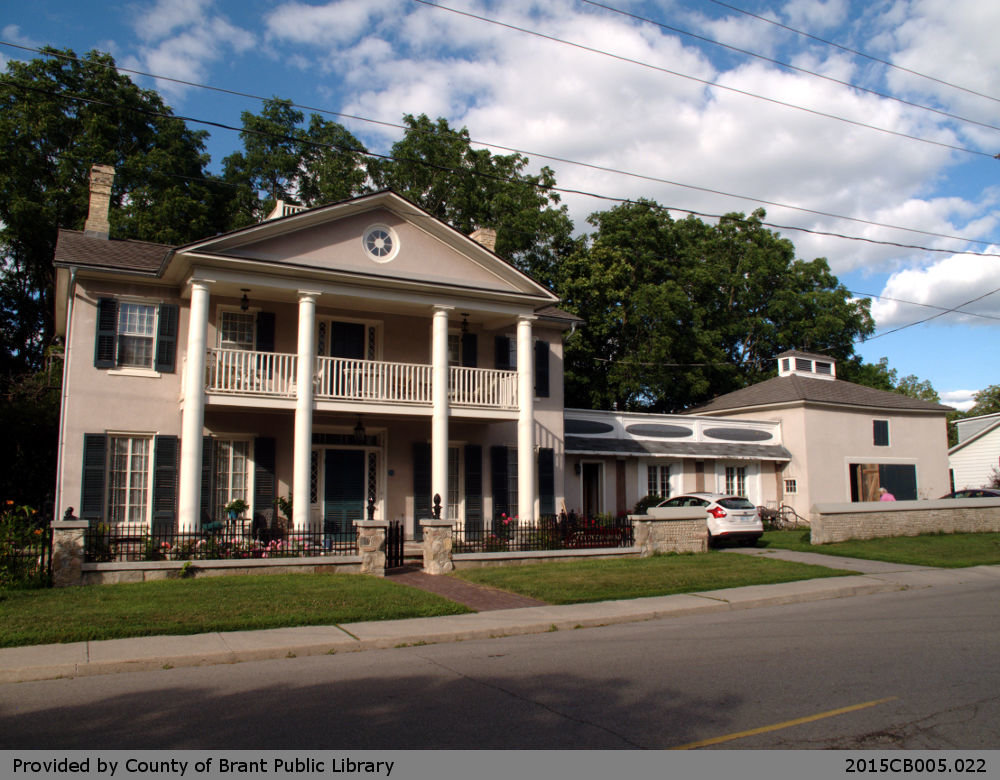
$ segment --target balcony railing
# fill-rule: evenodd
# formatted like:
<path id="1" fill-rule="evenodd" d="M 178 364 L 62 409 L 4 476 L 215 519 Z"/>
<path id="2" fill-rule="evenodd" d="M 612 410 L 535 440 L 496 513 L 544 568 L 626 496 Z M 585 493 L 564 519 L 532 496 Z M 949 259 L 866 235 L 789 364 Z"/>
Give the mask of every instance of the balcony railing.
<path id="1" fill-rule="evenodd" d="M 331 400 L 430 406 L 432 402 L 432 365 L 340 358 L 318 357 L 314 374 L 314 392 L 317 400 Z M 206 380 L 208 391 L 213 393 L 295 398 L 297 355 L 290 354 L 224 349 L 209 351 Z M 459 367 L 449 367 L 449 400 L 453 406 L 511 410 L 517 409 L 517 373 L 512 371 Z"/>

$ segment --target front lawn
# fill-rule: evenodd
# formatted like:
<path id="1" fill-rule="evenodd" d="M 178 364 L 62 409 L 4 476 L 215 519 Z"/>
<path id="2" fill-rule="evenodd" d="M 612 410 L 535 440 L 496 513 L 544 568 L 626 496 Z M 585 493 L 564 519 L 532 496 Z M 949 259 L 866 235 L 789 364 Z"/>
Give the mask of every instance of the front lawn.
<path id="1" fill-rule="evenodd" d="M 809 544 L 809 530 L 767 531 L 760 542 L 761 546 L 906 564 L 950 568 L 1000 564 L 1000 533 L 967 534 L 931 534 L 909 537 L 891 537 L 867 540 L 855 540 L 831 544 L 815 545 Z"/>
<path id="2" fill-rule="evenodd" d="M 520 566 L 482 568 L 462 570 L 451 576 L 521 594 L 554 604 L 565 604 L 627 599 L 721 589 L 748 585 L 769 584 L 844 575 L 854 573 L 816 566 L 738 555 L 729 555 L 713 551 L 706 554 L 690 555 L 659 555 L 644 559 L 617 559 L 543 563 Z"/>
<path id="3" fill-rule="evenodd" d="M 0 647 L 171 634 L 186 634 L 399 619 L 465 613 L 471 610 L 441 597 L 375 577 L 346 574 L 288 574 L 168 580 L 134 584 L 102 585 L 42 590 L 0 591 Z"/>

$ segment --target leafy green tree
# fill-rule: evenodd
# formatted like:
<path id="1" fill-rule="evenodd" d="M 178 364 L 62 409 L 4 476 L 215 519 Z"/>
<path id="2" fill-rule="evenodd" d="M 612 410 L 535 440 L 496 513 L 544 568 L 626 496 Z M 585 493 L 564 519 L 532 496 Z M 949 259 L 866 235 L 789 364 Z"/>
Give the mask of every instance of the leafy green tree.
<path id="1" fill-rule="evenodd" d="M 244 149 L 226 157 L 223 162 L 225 180 L 236 187 L 237 195 L 234 201 L 233 228 L 262 221 L 280 199 L 308 206 L 314 206 L 346 199 L 364 192 L 367 178 L 364 146 L 340 124 L 325 119 L 318 114 L 311 114 L 308 125 L 303 127 L 304 115 L 287 100 L 275 98 L 265 102 L 260 114 L 243 112 L 241 138 Z"/>
<path id="2" fill-rule="evenodd" d="M 9 377 L 40 369 L 44 347 L 51 342 L 54 327 L 53 256 L 58 228 L 82 229 L 88 213 L 90 167 L 97 162 L 116 167 L 110 218 L 111 236 L 177 244 L 219 231 L 223 226 L 220 204 L 229 194 L 205 175 L 204 133 L 189 131 L 153 91 L 141 89 L 116 70 L 112 56 L 94 51 L 79 59 L 71 50 L 46 49 L 50 56 L 26 62 L 10 60 L 0 82 L 0 248 L 0 375 Z"/>
<path id="3" fill-rule="evenodd" d="M 974 395 L 975 403 L 968 411 L 967 416 L 978 416 L 1000 412 L 1000 385 L 990 385 Z"/>
<path id="4" fill-rule="evenodd" d="M 556 287 L 566 307 L 587 321 L 566 344 L 567 404 L 585 407 L 677 411 L 774 375 L 777 355 L 791 348 L 813 349 L 840 359 L 852 358 L 854 339 L 874 329 L 866 302 L 853 301 L 823 260 L 796 260 L 792 243 L 762 226 L 763 210 L 748 217 L 733 213 L 712 226 L 692 217 L 675 222 L 655 201 L 640 201 L 592 215 L 589 220 L 596 228 L 562 264 Z"/>
<path id="5" fill-rule="evenodd" d="M 555 186 L 554 172 L 545 166 L 536 176 L 526 173 L 529 159 L 519 154 L 494 155 L 488 149 L 473 149 L 467 129 L 454 130 L 444 118 L 433 122 L 425 115 L 404 115 L 406 130 L 403 138 L 392 146 L 390 159 L 371 161 L 369 170 L 374 187 L 392 189 L 458 230 L 468 234 L 479 228 L 491 228 L 497 231 L 496 252 L 544 283 L 551 284 L 557 259 L 572 247 L 571 237 L 573 226 L 565 207 L 559 205 L 559 195 L 550 189 Z"/>
<path id="6" fill-rule="evenodd" d="M 934 388 L 929 380 L 920 380 L 916 375 L 907 375 L 900 379 L 895 388 L 895 392 L 917 399 L 936 403 L 940 403 L 940 396 Z"/>

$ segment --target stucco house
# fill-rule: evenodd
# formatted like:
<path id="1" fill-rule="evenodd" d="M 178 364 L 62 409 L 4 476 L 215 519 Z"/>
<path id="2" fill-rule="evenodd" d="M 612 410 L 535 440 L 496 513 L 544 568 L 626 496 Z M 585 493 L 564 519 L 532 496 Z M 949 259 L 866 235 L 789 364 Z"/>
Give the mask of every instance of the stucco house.
<path id="1" fill-rule="evenodd" d="M 836 362 L 824 355 L 792 350 L 778 356 L 779 376 L 717 398 L 690 413 L 708 417 L 776 423 L 781 426 L 781 441 L 792 457 L 774 472 L 774 500 L 792 507 L 805 518 L 814 504 L 878 500 L 880 487 L 886 487 L 898 500 L 936 498 L 949 491 L 946 415 L 949 407 L 836 379 Z"/>
<path id="2" fill-rule="evenodd" d="M 954 489 L 959 490 L 966 488 L 985 487 L 989 485 L 992 477 L 1000 468 L 1000 412 L 955 421 L 959 442 L 949 450 L 949 461 Z"/>
<path id="3" fill-rule="evenodd" d="M 404 520 L 408 536 L 420 535 L 416 518 L 430 517 L 432 495 L 442 496 L 444 515 L 468 527 L 482 527 L 502 512 L 530 519 L 564 504 L 562 335 L 577 319 L 556 309 L 556 295 L 497 256 L 489 246 L 490 230 L 466 237 L 389 190 L 313 209 L 279 205 L 269 220 L 179 247 L 108 238 L 108 203 L 114 169 L 94 166 L 90 214 L 84 231 L 60 230 L 55 256 L 58 332 L 66 344 L 57 487 L 56 513 L 72 507 L 81 519 L 151 524 L 188 532 L 220 518 L 231 499 L 244 498 L 254 523 L 274 524 L 276 497 L 291 497 L 293 527 L 347 533 L 373 498 L 375 520 Z"/>
<path id="4" fill-rule="evenodd" d="M 756 420 L 722 421 L 712 417 L 594 411 L 567 409 L 565 414 L 566 498 L 571 508 L 591 517 L 595 512 L 619 513 L 631 511 L 638 501 L 648 495 L 667 497 L 693 491 L 722 492 L 743 495 L 758 506 L 776 500 L 776 480 L 793 456 L 782 442 L 782 427 L 779 421 Z"/>

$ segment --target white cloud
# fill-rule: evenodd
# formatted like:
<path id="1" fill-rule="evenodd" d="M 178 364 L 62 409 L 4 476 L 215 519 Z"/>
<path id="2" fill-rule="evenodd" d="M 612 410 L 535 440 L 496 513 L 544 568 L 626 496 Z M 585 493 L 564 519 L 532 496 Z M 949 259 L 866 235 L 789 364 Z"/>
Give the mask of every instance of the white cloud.
<path id="1" fill-rule="evenodd" d="M 342 0 L 318 6 L 297 2 L 285 3 L 276 8 L 265 17 L 265 27 L 270 38 L 284 42 L 317 45 L 348 42 L 363 34 L 373 32 L 379 19 L 388 13 L 391 14 L 399 8 L 398 0 Z"/>
<path id="2" fill-rule="evenodd" d="M 789 26 L 802 29 L 813 33 L 838 26 L 846 20 L 849 9 L 849 3 L 845 0 L 799 0 L 793 0 L 784 6 L 783 12 Z"/>
<path id="3" fill-rule="evenodd" d="M 975 397 L 979 390 L 954 390 L 940 393 L 941 403 L 951 406 L 960 411 L 968 411 L 975 403 Z"/>
<path id="4" fill-rule="evenodd" d="M 207 80 L 210 65 L 233 53 L 238 54 L 248 51 L 255 43 L 255 36 L 247 30 L 233 24 L 212 9 L 216 0 L 159 0 L 153 8 L 135 18 L 132 26 L 145 44 L 139 47 L 137 53 L 124 58 L 124 66 L 184 81 L 198 82 Z M 156 88 L 169 99 L 180 99 L 190 88 L 165 80 L 156 80 Z"/>
<path id="5" fill-rule="evenodd" d="M 932 307 L 954 308 L 978 298 L 975 302 L 962 307 L 967 314 L 957 312 L 944 314 L 936 320 L 942 324 L 997 327 L 1000 323 L 1000 257 L 985 257 L 966 255 L 953 255 L 922 269 L 908 268 L 893 274 L 886 283 L 882 295 L 895 300 L 877 300 L 872 302 L 872 313 L 880 330 L 894 327 L 938 314 L 940 309 Z M 984 251 L 995 255 L 1000 253 L 1000 247 L 992 246 Z M 898 302 L 906 301 L 923 306 Z"/>

